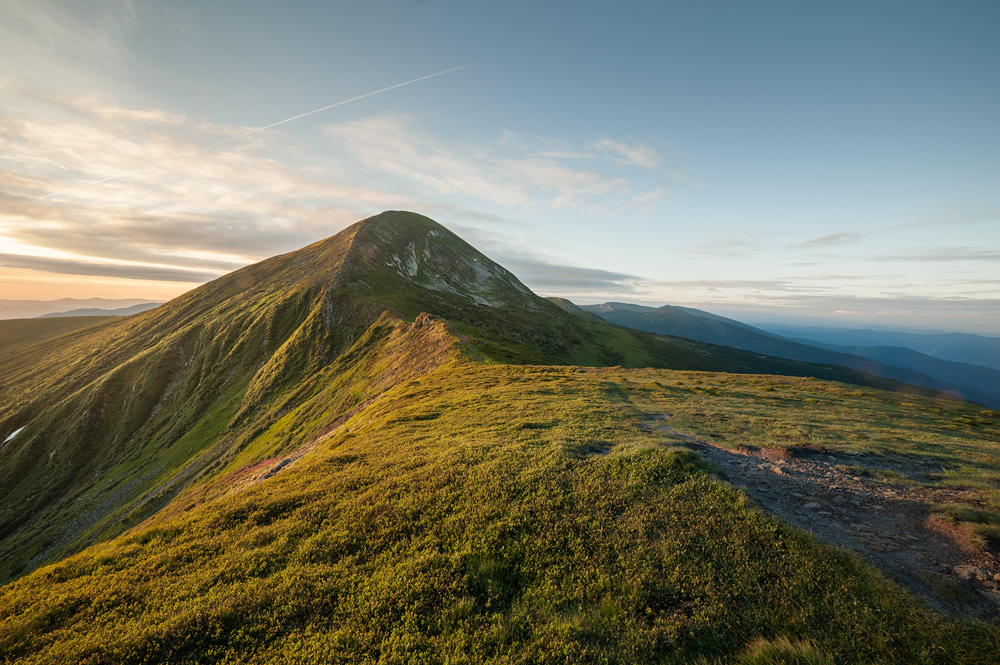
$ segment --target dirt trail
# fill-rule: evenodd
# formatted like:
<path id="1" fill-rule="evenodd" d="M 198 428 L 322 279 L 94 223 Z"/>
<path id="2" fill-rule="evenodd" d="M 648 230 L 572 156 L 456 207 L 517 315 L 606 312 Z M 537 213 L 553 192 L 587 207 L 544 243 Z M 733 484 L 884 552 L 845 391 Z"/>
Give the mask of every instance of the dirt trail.
<path id="1" fill-rule="evenodd" d="M 856 550 L 889 577 L 924 598 L 934 608 L 948 614 L 1000 622 L 1000 556 L 963 545 L 961 534 L 944 522 L 930 519 L 930 504 L 960 500 L 965 493 L 960 490 L 905 486 L 858 474 L 851 467 L 879 468 L 878 462 L 863 455 L 799 449 L 786 450 L 750 447 L 729 450 L 702 438 L 676 431 L 667 424 L 670 415 L 660 415 L 648 421 L 645 427 L 681 441 L 721 469 L 725 478 L 759 502 L 765 509 L 831 543 Z"/>

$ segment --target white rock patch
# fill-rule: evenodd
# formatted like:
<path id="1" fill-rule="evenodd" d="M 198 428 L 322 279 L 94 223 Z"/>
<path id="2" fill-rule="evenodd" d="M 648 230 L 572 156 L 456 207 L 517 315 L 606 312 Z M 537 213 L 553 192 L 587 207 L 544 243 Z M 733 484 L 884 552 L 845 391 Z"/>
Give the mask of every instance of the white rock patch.
<path id="1" fill-rule="evenodd" d="M 25 428 L 21 427 L 16 430 L 9 435 L 3 442 L 3 444 L 5 444 L 11 440 Z"/>

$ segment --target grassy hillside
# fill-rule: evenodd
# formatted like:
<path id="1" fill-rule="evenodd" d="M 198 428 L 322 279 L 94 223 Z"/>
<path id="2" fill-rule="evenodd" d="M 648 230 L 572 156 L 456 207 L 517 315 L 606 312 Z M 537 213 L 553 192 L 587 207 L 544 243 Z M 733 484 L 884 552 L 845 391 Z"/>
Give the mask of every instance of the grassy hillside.
<path id="1" fill-rule="evenodd" d="M 808 376 L 895 388 L 897 384 L 840 368 L 803 364 L 677 338 L 650 335 L 576 316 L 528 291 L 514 276 L 437 223 L 414 213 L 387 212 L 352 226 L 334 237 L 231 273 L 148 312 L 26 344 L 0 358 L 0 442 L 0 499 L 0 580 L 11 579 L 43 563 L 113 535 L 162 508 L 181 490 L 217 474 L 234 458 L 261 460 L 276 446 L 257 439 L 310 399 L 310 391 L 331 391 L 332 421 L 384 389 L 380 374 L 365 375 L 354 382 L 330 375 L 334 366 L 344 376 L 353 376 L 355 361 L 383 351 L 372 327 L 414 323 L 422 311 L 444 320 L 468 355 L 494 362 L 669 368 Z M 315 434 L 325 425 L 318 419 L 311 427 Z"/>
<path id="2" fill-rule="evenodd" d="M 531 293 L 515 277 L 433 221 L 411 213 L 383 213 L 307 248 L 244 268 L 146 313 L 20 344 L 0 364 L 0 503 L 0 576 L 12 581 L 0 589 L 0 657 L 12 662 L 688 662 L 695 657 L 748 660 L 751 652 L 783 649 L 851 662 L 989 662 L 1000 634 L 994 624 L 944 619 L 853 554 L 832 548 L 762 513 L 746 495 L 714 478 L 699 458 L 647 424 L 668 412 L 686 432 L 730 444 L 856 449 L 876 456 L 933 457 L 939 465 L 910 483 L 964 489 L 960 499 L 941 506 L 938 520 L 990 565 L 1000 520 L 997 414 L 962 401 L 917 397 L 905 386 L 845 369 L 800 363 L 678 338 L 645 334 L 572 313 Z M 950 577 L 943 591 L 979 593 Z"/>
<path id="3" fill-rule="evenodd" d="M 744 431 L 747 441 L 789 442 L 806 436 L 792 431 L 813 422 L 814 442 L 908 453 L 939 436 L 960 437 L 963 447 L 940 452 L 979 465 L 996 450 L 996 424 L 966 423 L 979 412 L 923 399 L 821 382 L 657 370 L 596 371 L 573 368 L 487 365 L 456 359 L 397 385 L 333 428 L 303 456 L 277 469 L 281 459 L 229 471 L 214 485 L 188 490 L 166 511 L 120 537 L 27 576 L 0 589 L 0 651 L 8 662 L 675 662 L 720 659 L 751 663 L 748 651 L 798 650 L 832 662 L 997 663 L 998 626 L 942 618 L 848 552 L 834 549 L 761 513 L 745 495 L 713 478 L 694 454 L 641 425 L 666 409 L 701 434 Z M 298 444 L 307 444 L 309 411 L 299 411 L 282 426 Z M 821 424 L 837 422 L 857 405 L 865 408 L 839 436 Z M 861 423 L 877 412 L 884 419 L 874 429 Z M 788 416 L 787 430 L 775 431 L 774 416 Z M 808 413 L 794 405 L 813 399 Z"/>
<path id="4" fill-rule="evenodd" d="M 93 326 L 112 319 L 106 316 L 82 316 L 62 318 L 58 320 L 46 319 L 16 319 L 0 320 L 0 351 L 8 356 L 19 352 L 19 347 L 34 344 Z"/>

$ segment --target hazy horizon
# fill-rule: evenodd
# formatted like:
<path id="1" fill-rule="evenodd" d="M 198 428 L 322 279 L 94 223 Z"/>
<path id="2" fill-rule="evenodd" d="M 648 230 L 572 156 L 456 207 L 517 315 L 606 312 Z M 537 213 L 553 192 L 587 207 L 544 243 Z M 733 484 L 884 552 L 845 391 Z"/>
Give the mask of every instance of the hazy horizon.
<path id="1" fill-rule="evenodd" d="M 581 304 L 611 301 L 689 306 L 749 322 L 764 320 L 1000 334 L 1000 79 L 1000 44 L 993 34 L 1000 8 L 993 2 L 803 5 L 799 3 L 506 3 L 494 6 L 432 0 L 392 4 L 295 2 L 282 4 L 41 0 L 29 4 L 0 0 L 0 51 L 8 64 L 0 88 L 0 299 L 107 298 L 164 301 L 243 265 L 310 244 L 385 209 L 413 210 L 443 223 L 544 296 L 563 296 Z"/>
<path id="2" fill-rule="evenodd" d="M 832 320 L 821 317 L 811 317 L 805 314 L 782 316 L 780 310 L 764 311 L 750 309 L 746 310 L 724 305 L 699 307 L 688 303 L 680 306 L 701 310 L 764 329 L 769 326 L 822 327 L 849 329 L 868 329 L 900 332 L 935 333 L 961 333 L 1000 338 L 992 329 L 959 329 L 928 326 L 888 326 L 861 322 L 853 323 L 849 320 Z M 20 300 L 0 299 L 0 320 L 20 318 L 36 318 L 44 314 L 82 309 L 101 308 L 109 310 L 119 309 L 141 304 L 163 304 L 169 300 L 160 301 L 155 299 L 130 298 L 61 298 L 50 300 Z M 604 304 L 608 302 L 622 302 L 656 308 L 674 304 L 668 303 L 617 301 L 596 301 L 578 300 L 573 303 L 579 306 Z M 556 295 L 546 297 L 562 297 Z"/>

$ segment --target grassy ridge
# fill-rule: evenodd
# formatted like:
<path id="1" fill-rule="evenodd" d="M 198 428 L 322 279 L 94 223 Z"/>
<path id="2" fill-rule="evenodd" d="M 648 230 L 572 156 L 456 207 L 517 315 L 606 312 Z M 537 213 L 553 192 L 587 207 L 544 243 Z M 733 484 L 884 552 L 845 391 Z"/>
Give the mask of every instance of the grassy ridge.
<path id="1" fill-rule="evenodd" d="M 948 620 L 928 611 L 850 554 L 828 548 L 762 514 L 743 495 L 707 476 L 695 457 L 638 428 L 653 407 L 692 412 L 714 399 L 749 399 L 768 390 L 737 378 L 666 371 L 599 371 L 453 363 L 392 387 L 344 422 L 309 454 L 264 481 L 214 487 L 215 499 L 192 491 L 174 502 L 177 508 L 119 538 L 20 579 L 0 590 L 0 653 L 19 662 L 671 662 L 736 657 L 761 637 L 776 644 L 806 640 L 837 662 L 996 663 L 997 627 Z M 840 386 L 816 381 L 809 393 L 831 398 L 812 413 L 833 418 Z M 866 397 L 892 410 L 895 397 L 873 391 Z M 285 424 L 293 430 L 311 416 L 304 410 Z M 688 389 L 722 382 L 720 395 Z M 923 402 L 924 417 L 934 418 L 934 403 Z"/>
<path id="2" fill-rule="evenodd" d="M 279 350 L 287 360 L 276 369 L 264 362 L 246 372 L 245 359 L 218 358 L 233 343 L 223 334 L 190 335 L 192 346 L 210 340 L 208 349 L 190 352 L 199 361 L 167 365 L 177 357 L 170 344 L 165 358 L 154 349 L 114 370 L 55 412 L 35 419 L 34 425 L 58 422 L 70 408 L 72 422 L 91 423 L 54 442 L 53 464 L 38 465 L 29 445 L 15 451 L 5 461 L 11 477 L 23 467 L 23 477 L 9 483 L 4 490 L 8 525 L 18 516 L 10 508 L 19 507 L 22 515 L 31 515 L 25 508 L 50 502 L 47 510 L 11 534 L 0 545 L 4 557 L 1 572 L 13 577 L 22 566 L 38 564 L 39 551 L 48 557 L 118 533 L 165 506 L 183 488 L 224 472 L 233 465 L 262 459 L 320 435 L 330 422 L 411 373 L 423 371 L 456 355 L 455 341 L 442 324 L 424 321 L 410 325 L 389 317 L 372 326 L 346 355 L 320 369 L 307 362 L 312 344 L 299 343 L 293 335 Z M 289 411 L 309 416 L 289 427 Z M 158 371 L 168 378 L 170 366 L 180 369 L 168 383 L 166 378 L 154 380 Z M 96 409 L 104 410 L 104 418 L 87 417 Z M 300 365 L 287 358 L 295 355 L 305 359 Z M 70 481 L 70 492 L 59 498 Z M 242 331 L 252 335 L 255 325 Z M 101 400 L 111 408 L 93 404 Z M 163 407 L 151 407 L 158 399 Z"/>
<path id="3" fill-rule="evenodd" d="M 283 428 L 289 414 L 311 399 L 310 391 L 324 392 L 332 408 L 318 411 L 308 428 L 315 430 L 378 393 L 386 384 L 372 374 L 353 384 L 351 362 L 379 347 L 370 336 L 390 321 L 411 323 L 424 311 L 444 320 L 473 357 L 495 362 L 643 367 L 792 374 L 870 384 L 874 378 L 839 368 L 807 365 L 681 339 L 654 336 L 574 316 L 530 292 L 515 277 L 432 220 L 410 213 L 390 212 L 365 220 L 326 240 L 231 273 L 150 311 L 16 347 L 16 352 L 0 357 L 0 441 L 19 431 L 0 451 L 0 581 L 11 579 L 38 565 L 108 536 L 164 506 L 177 492 L 225 471 L 234 459 L 260 461 L 299 435 Z M 272 444 L 248 445 L 261 431 L 270 429 Z"/>

